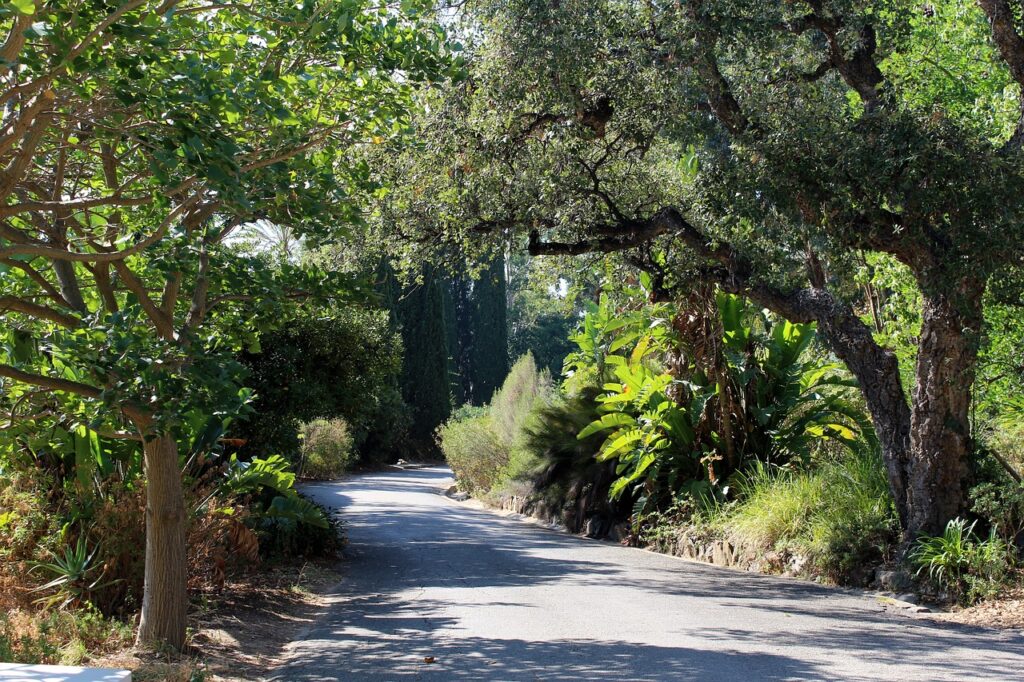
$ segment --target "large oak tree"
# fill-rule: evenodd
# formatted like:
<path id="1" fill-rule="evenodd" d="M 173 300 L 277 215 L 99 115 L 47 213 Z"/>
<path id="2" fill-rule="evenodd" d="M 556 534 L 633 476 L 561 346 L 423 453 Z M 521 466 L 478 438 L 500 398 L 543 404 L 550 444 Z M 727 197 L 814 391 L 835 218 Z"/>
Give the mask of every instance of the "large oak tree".
<path id="1" fill-rule="evenodd" d="M 471 67 L 467 81 L 428 96 L 431 114 L 421 121 L 422 149 L 398 168 L 410 190 L 394 198 L 413 216 L 431 216 L 423 228 L 456 241 L 483 235 L 527 234 L 531 254 L 620 253 L 651 273 L 666 295 L 680 295 L 697 280 L 742 294 L 795 322 L 816 322 L 821 335 L 857 377 L 878 433 L 897 510 L 907 537 L 937 532 L 964 508 L 972 445 L 969 408 L 983 321 L 983 294 L 993 279 L 1020 264 L 1022 245 L 1024 42 L 1020 4 L 1006 0 L 948 0 L 925 5 L 905 1 L 812 0 L 778 3 L 720 0 L 648 2 L 629 0 L 481 0 L 465 5 Z M 896 260 L 911 271 L 923 300 L 914 384 L 907 396 L 894 353 L 877 341 L 861 307 L 855 274 L 870 253 Z"/>

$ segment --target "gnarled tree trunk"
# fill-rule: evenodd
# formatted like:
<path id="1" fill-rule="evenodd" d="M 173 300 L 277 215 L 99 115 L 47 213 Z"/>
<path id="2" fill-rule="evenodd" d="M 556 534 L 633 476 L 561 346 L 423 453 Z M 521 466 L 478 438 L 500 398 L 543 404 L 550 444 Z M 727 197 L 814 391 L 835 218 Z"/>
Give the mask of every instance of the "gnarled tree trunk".
<path id="1" fill-rule="evenodd" d="M 906 527 L 910 536 L 939 534 L 947 521 L 964 511 L 969 480 L 968 462 L 972 447 L 969 414 L 971 391 L 974 380 L 983 314 L 981 300 L 985 285 L 975 280 L 965 280 L 944 290 L 938 285 L 926 291 L 922 314 L 922 327 L 918 350 L 911 428 L 911 438 L 908 486 L 909 518 Z"/>
<path id="2" fill-rule="evenodd" d="M 186 548 L 186 515 L 176 441 L 171 436 L 161 435 L 144 442 L 144 458 L 147 483 L 145 576 L 143 601 L 138 638 L 139 644 L 158 644 L 180 649 L 184 644 L 186 629 L 187 597 Z"/>

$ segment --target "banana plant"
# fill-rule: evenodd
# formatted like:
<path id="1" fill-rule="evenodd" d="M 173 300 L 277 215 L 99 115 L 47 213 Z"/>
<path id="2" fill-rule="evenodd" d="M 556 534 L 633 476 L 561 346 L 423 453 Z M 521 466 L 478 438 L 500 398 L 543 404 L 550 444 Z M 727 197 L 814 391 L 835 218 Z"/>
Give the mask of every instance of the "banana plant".
<path id="1" fill-rule="evenodd" d="M 592 326 L 585 324 L 579 340 L 587 342 L 576 362 L 582 363 L 600 353 L 602 362 L 603 392 L 597 399 L 600 416 L 577 434 L 580 440 L 599 434 L 606 436 L 596 456 L 599 461 L 615 460 L 618 477 L 609 490 L 614 500 L 629 490 L 638 492 L 645 505 L 663 494 L 683 492 L 695 495 L 718 496 L 727 492 L 725 478 L 715 467 L 724 456 L 721 432 L 729 419 L 734 446 L 740 451 L 738 465 L 757 459 L 783 465 L 797 461 L 807 463 L 816 447 L 826 440 L 852 447 L 859 439 L 873 440 L 874 432 L 864 411 L 850 399 L 846 389 L 854 384 L 837 363 L 825 362 L 807 351 L 817 336 L 813 324 L 794 324 L 770 315 L 737 296 L 718 294 L 717 299 L 721 325 L 725 380 L 713 380 L 697 368 L 680 378 L 663 371 L 662 358 L 673 340 L 669 332 L 655 324 L 645 324 L 640 314 L 613 321 L 603 303 Z M 617 352 L 633 344 L 628 357 Z M 725 390 L 733 399 L 722 401 Z"/>
<path id="2" fill-rule="evenodd" d="M 815 447 L 824 441 L 833 441 L 850 448 L 860 440 L 874 441 L 874 431 L 864 410 L 850 398 L 849 388 L 856 385 L 838 362 L 823 362 L 819 355 L 806 352 L 816 338 L 815 325 L 792 323 L 756 308 L 747 300 L 735 295 L 719 293 L 717 299 L 730 378 L 741 399 L 744 416 L 752 421 L 745 444 L 746 454 L 783 465 L 796 460 L 807 464 Z"/>
<path id="3" fill-rule="evenodd" d="M 695 478 L 700 472 L 700 453 L 694 451 L 695 437 L 693 419 L 701 416 L 680 406 L 668 396 L 667 390 L 674 380 L 670 374 L 657 371 L 645 360 L 655 338 L 649 335 L 642 338 L 629 356 L 607 355 L 605 360 L 617 381 L 604 384 L 605 394 L 598 398 L 601 417 L 584 428 L 577 436 L 581 440 L 598 433 L 608 433 L 596 457 L 600 461 L 617 460 L 616 472 L 619 476 L 612 485 L 608 494 L 615 500 L 631 487 L 647 484 L 652 488 L 660 477 L 667 476 L 670 489 L 683 480 Z"/>

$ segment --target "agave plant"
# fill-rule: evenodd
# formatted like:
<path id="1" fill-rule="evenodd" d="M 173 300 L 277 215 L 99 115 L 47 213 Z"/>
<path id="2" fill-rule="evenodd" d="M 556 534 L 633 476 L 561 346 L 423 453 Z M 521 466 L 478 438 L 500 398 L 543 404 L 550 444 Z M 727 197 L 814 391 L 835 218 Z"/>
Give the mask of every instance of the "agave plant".
<path id="1" fill-rule="evenodd" d="M 49 608 L 56 607 L 79 606 L 89 601 L 92 593 L 112 583 L 102 583 L 102 570 L 94 561 L 99 545 L 90 550 L 83 534 L 74 545 L 64 547 L 62 554 L 53 554 L 52 561 L 46 562 L 33 562 L 31 570 L 39 570 L 54 576 L 52 580 L 34 590 L 38 592 L 54 592 L 35 601 Z"/>

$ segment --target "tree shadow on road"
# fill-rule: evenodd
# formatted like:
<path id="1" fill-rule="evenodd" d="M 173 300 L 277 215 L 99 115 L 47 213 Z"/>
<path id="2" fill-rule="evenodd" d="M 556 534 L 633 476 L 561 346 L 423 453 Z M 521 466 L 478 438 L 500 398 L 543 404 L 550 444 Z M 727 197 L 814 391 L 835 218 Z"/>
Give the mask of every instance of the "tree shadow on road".
<path id="1" fill-rule="evenodd" d="M 1018 679 L 1024 662 L 1024 636 L 921 621 L 886 611 L 860 591 L 830 588 L 796 580 L 740 572 L 617 547 L 561 533 L 437 498 L 443 476 L 427 469 L 396 482 L 394 475 L 360 481 L 358 490 L 343 485 L 318 491 L 320 501 L 344 507 L 352 547 L 336 606 L 296 650 L 296 660 L 277 680 L 389 679 L 616 680 L 836 679 L 835 660 L 862 660 L 895 672 L 890 678 L 902 680 L 901 665 L 922 666 L 906 671 L 920 679 Z M 509 637 L 483 637 L 450 613 L 452 604 L 414 597 L 419 591 L 437 588 L 458 591 L 461 615 L 505 606 L 504 615 L 535 605 L 481 601 L 490 589 L 547 586 L 579 590 L 578 595 L 604 595 L 623 588 L 636 597 L 630 607 L 685 608 L 697 599 L 718 609 L 705 626 L 692 622 L 680 629 L 678 647 L 613 639 L 559 639 L 537 642 Z M 619 603 L 607 604 L 607 618 L 614 619 Z M 852 669 L 846 679 L 858 679 Z"/>

